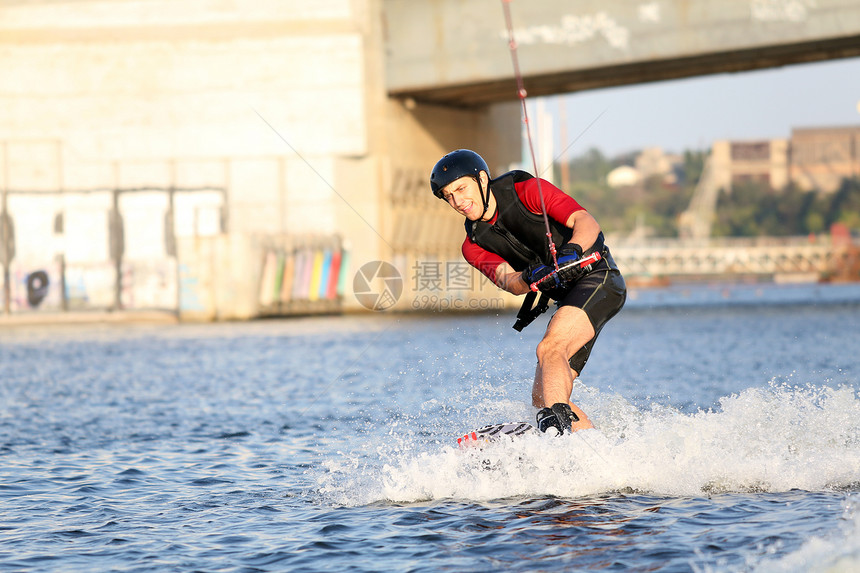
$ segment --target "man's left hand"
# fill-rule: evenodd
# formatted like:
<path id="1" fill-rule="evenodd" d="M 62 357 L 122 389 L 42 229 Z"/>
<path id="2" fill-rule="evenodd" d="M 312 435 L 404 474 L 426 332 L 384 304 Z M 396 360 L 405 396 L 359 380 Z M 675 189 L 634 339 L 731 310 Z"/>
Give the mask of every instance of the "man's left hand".
<path id="1" fill-rule="evenodd" d="M 566 283 L 572 284 L 579 280 L 582 276 L 591 270 L 590 265 L 583 268 L 580 265 L 571 264 L 583 259 L 583 250 L 580 245 L 573 243 L 565 243 L 558 251 L 557 261 L 560 269 L 558 273 L 560 279 Z"/>
<path id="2" fill-rule="evenodd" d="M 557 260 L 559 267 L 561 267 L 572 262 L 574 262 L 582 258 L 584 252 L 581 246 L 575 243 L 566 243 L 559 248 L 557 255 Z"/>

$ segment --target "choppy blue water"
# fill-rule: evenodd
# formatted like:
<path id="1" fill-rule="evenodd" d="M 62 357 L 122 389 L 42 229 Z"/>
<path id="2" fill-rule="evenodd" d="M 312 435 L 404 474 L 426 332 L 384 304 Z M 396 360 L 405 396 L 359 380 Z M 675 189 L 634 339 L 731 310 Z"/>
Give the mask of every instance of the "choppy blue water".
<path id="1" fill-rule="evenodd" d="M 810 304 L 812 296 L 788 304 L 659 308 L 634 303 L 607 326 L 573 395 L 598 428 L 559 438 L 528 437 L 477 452 L 456 450 L 456 437 L 485 423 L 534 418 L 529 399 L 534 349 L 546 318 L 519 334 L 511 329 L 512 316 L 451 315 L 431 317 L 384 315 L 207 325 L 16 328 L 0 332 L 0 571 L 859 571 L 860 555 L 860 295 L 853 302 Z"/>

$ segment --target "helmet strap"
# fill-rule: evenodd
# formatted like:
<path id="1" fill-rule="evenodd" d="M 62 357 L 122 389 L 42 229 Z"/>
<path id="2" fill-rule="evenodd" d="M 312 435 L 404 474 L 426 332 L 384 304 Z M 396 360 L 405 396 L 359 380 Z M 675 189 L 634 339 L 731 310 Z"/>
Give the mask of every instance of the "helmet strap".
<path id="1" fill-rule="evenodd" d="M 483 211 L 477 221 L 483 220 L 489 206 L 489 196 L 490 190 L 488 184 L 485 195 L 483 186 L 481 182 L 480 172 L 476 178 L 478 184 L 481 197 L 483 204 Z"/>

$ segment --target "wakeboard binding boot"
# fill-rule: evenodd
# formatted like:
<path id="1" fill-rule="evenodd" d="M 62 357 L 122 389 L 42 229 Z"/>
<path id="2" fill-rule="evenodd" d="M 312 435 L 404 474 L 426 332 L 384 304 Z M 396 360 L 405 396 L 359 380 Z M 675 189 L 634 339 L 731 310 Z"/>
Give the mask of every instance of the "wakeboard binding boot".
<path id="1" fill-rule="evenodd" d="M 578 417 L 567 403 L 556 403 L 550 407 L 546 407 L 539 410 L 536 416 L 537 425 L 539 430 L 544 433 L 550 428 L 555 428 L 558 435 L 572 432 L 572 423 L 579 421 Z"/>

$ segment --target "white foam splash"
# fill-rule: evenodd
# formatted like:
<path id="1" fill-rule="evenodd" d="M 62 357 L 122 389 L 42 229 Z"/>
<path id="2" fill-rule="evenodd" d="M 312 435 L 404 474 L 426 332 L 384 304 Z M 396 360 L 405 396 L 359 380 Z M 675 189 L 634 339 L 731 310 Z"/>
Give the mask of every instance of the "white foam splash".
<path id="1" fill-rule="evenodd" d="M 405 503 L 440 499 L 485 500 L 505 498 L 545 496 L 576 497 L 616 491 L 633 491 L 661 495 L 694 496 L 709 492 L 815 490 L 856 487 L 860 470 L 860 398 L 852 387 L 771 385 L 765 388 L 752 388 L 722 399 L 720 409 L 689 414 L 655 404 L 648 410 L 639 410 L 618 396 L 591 390 L 578 401 L 588 411 L 598 428 L 556 438 L 529 436 L 492 445 L 480 450 L 458 450 L 450 423 L 432 429 L 437 442 L 413 434 L 376 451 L 376 455 L 329 460 L 326 474 L 320 477 L 320 491 L 336 504 L 355 505 L 384 501 Z M 529 408 L 521 404 L 507 404 L 515 420 Z"/>

